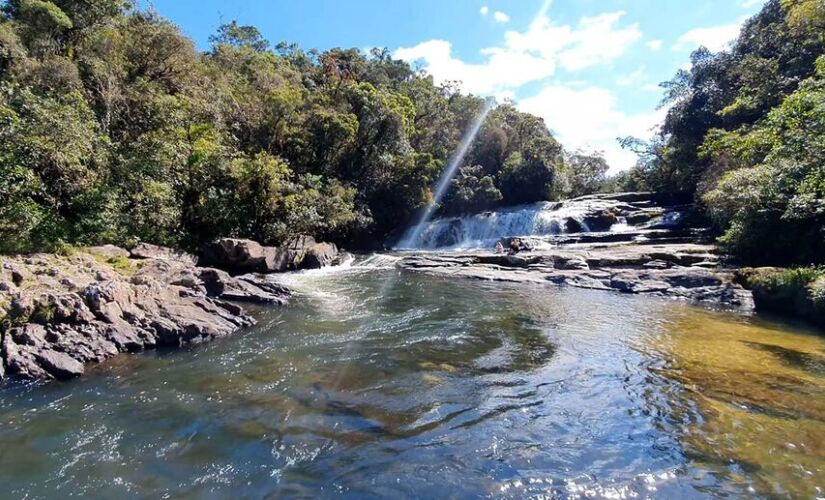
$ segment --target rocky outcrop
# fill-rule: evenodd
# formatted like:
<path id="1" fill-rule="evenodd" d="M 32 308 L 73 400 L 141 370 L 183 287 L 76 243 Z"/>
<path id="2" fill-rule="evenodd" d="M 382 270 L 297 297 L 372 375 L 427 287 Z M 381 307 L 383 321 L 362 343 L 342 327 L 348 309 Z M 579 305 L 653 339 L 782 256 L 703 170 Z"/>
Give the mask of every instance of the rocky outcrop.
<path id="1" fill-rule="evenodd" d="M 219 239 L 205 246 L 201 253 L 200 264 L 212 266 L 234 273 L 246 273 L 250 272 L 269 273 L 303 269 L 315 269 L 338 264 L 347 254 L 340 252 L 336 245 L 331 243 L 320 243 L 310 236 L 303 235 L 288 239 L 281 247 L 268 247 L 251 240 L 226 238 Z"/>
<path id="2" fill-rule="evenodd" d="M 265 247 L 254 241 L 246 239 L 222 238 L 208 244 L 202 249 L 199 264 L 219 268 L 234 273 L 241 273 L 258 272 L 263 273 L 280 271 L 281 264 L 277 261 L 278 255 L 278 249 L 274 247 Z"/>
<path id="3" fill-rule="evenodd" d="M 825 330 L 825 274 L 812 268 L 786 269 L 767 267 L 762 268 L 746 268 L 737 270 L 734 279 L 748 289 L 752 291 L 755 303 L 758 310 L 771 312 L 777 314 L 805 319 Z"/>
<path id="4" fill-rule="evenodd" d="M 733 273 L 720 267 L 712 246 L 694 244 L 640 245 L 629 244 L 617 246 L 596 246 L 527 252 L 514 255 L 503 255 L 486 252 L 404 255 L 397 261 L 396 266 L 408 270 L 475 279 L 553 284 L 614 291 L 619 293 L 653 295 L 724 306 L 749 311 L 754 307 L 751 293 L 735 282 Z"/>
<path id="5" fill-rule="evenodd" d="M 289 290 L 255 275 L 233 277 L 218 269 L 195 267 L 189 257 L 157 247 L 141 251 L 142 259 L 125 259 L 123 252 L 110 248 L 103 251 L 97 248 L 65 257 L 43 254 L 19 257 L 4 257 L 0 271 L 0 314 L 2 318 L 0 350 L 0 378 L 11 376 L 32 379 L 65 379 L 83 374 L 86 364 L 100 362 L 121 353 L 138 351 L 159 346 L 176 346 L 202 342 L 228 335 L 255 322 L 236 302 L 283 304 L 289 295 Z"/>
<path id="6" fill-rule="evenodd" d="M 197 264 L 197 257 L 191 254 L 178 250 L 166 247 L 144 243 L 140 243 L 130 250 L 127 256 L 138 259 L 157 259 L 180 262 L 186 265 L 193 266 Z"/>

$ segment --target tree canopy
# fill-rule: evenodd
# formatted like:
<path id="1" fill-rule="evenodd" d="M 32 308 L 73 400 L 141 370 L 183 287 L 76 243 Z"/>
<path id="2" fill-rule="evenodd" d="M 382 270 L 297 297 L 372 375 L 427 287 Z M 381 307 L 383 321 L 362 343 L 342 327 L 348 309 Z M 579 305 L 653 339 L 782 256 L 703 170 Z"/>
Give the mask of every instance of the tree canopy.
<path id="1" fill-rule="evenodd" d="M 427 73 L 414 70 L 382 48 L 367 54 L 355 49 L 307 50 L 284 42 L 273 45 L 254 27 L 231 21 L 210 38 L 211 48 L 203 53 L 169 21 L 126 0 L 8 0 L 2 3 L 0 28 L 0 252 L 39 250 L 64 242 L 77 244 L 150 242 L 193 248 L 217 236 L 249 237 L 274 245 L 296 233 L 357 245 L 378 241 L 410 220 L 431 198 L 430 190 L 485 101 L 480 97 L 460 93 L 455 84 L 437 85 Z M 598 155 L 567 155 L 539 118 L 517 111 L 511 103 L 502 103 L 490 114 L 441 207 L 441 212 L 460 213 L 599 190 L 605 171 Z"/>
<path id="2" fill-rule="evenodd" d="M 717 225 L 724 248 L 743 260 L 756 263 L 825 263 L 825 162 L 825 142 L 825 3 L 820 0 L 769 0 L 759 14 L 747 21 L 732 48 L 715 54 L 702 47 L 692 54 L 690 70 L 680 70 L 672 81 L 663 84 L 668 114 L 660 133 L 648 143 L 629 138 L 623 143 L 641 154 L 638 166 L 621 179 L 625 189 L 646 189 L 692 195 L 704 206 Z"/>

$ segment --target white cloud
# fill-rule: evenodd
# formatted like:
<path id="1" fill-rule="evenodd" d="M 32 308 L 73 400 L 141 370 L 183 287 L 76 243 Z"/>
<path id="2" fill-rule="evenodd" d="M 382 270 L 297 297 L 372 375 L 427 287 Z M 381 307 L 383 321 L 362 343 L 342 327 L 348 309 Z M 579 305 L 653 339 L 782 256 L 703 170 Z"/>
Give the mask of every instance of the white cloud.
<path id="1" fill-rule="evenodd" d="M 744 8 L 750 8 L 758 6 L 763 4 L 765 0 L 741 0 L 740 5 Z"/>
<path id="2" fill-rule="evenodd" d="M 630 86 L 639 83 L 644 80 L 646 72 L 646 68 L 644 66 L 640 66 L 640 67 L 631 73 L 617 77 L 616 84 L 620 86 Z"/>
<path id="3" fill-rule="evenodd" d="M 489 7 L 485 5 L 486 6 L 482 6 L 480 10 L 480 14 L 483 16 L 486 16 L 489 12 Z"/>
<path id="4" fill-rule="evenodd" d="M 498 11 L 494 12 L 493 17 L 496 21 L 501 23 L 505 23 L 509 22 L 510 18 L 509 15 L 501 11 Z"/>
<path id="5" fill-rule="evenodd" d="M 602 151 L 611 167 L 612 173 L 630 168 L 636 163 L 636 155 L 621 148 L 617 140 L 618 136 L 635 136 L 645 138 L 651 136 L 666 114 L 665 109 L 649 113 L 627 114 L 618 108 L 618 99 L 610 90 L 598 87 L 572 88 L 566 85 L 555 84 L 546 87 L 533 97 L 521 100 L 518 104 L 519 109 L 542 117 L 548 126 L 567 149 L 574 150 L 578 148 Z"/>
<path id="6" fill-rule="evenodd" d="M 582 18 L 575 24 L 565 24 L 552 21 L 548 13 L 552 0 L 545 0 L 539 13 L 526 30 L 507 30 L 502 43 L 481 50 L 482 60 L 473 64 L 454 54 L 452 44 L 446 40 L 428 40 L 414 46 L 396 49 L 394 57 L 412 63 L 420 63 L 440 83 L 459 80 L 464 91 L 479 95 L 493 95 L 500 99 L 513 98 L 518 90 L 528 83 L 539 82 L 554 76 L 558 66 L 571 73 L 587 68 L 609 63 L 623 55 L 643 37 L 638 24 L 623 23 L 624 12 L 610 12 Z M 542 117 L 564 145 L 571 150 L 582 148 L 603 151 L 614 172 L 632 167 L 637 160 L 633 153 L 622 150 L 616 139 L 620 136 L 650 137 L 653 127 L 664 117 L 664 112 L 628 114 L 619 109 L 619 101 L 610 90 L 582 82 L 575 82 L 573 77 L 563 84 L 550 84 L 536 94 L 517 103 L 519 109 Z M 645 67 L 640 67 L 635 71 L 618 79 L 622 85 L 640 85 L 644 83 Z M 655 50 L 662 46 L 659 42 L 647 46 Z M 490 14 L 489 8 L 481 8 L 482 15 Z"/>
<path id="7" fill-rule="evenodd" d="M 673 48 L 675 50 L 694 50 L 703 45 L 713 52 L 718 52 L 729 47 L 730 43 L 738 36 L 740 32 L 742 21 L 736 23 L 704 28 L 697 28 L 689 31 L 680 36 Z"/>
<path id="8" fill-rule="evenodd" d="M 506 31 L 503 44 L 480 51 L 487 59 L 477 64 L 467 63 L 452 54 L 452 44 L 444 40 L 429 40 L 412 47 L 396 49 L 394 57 L 410 62 L 421 61 L 438 82 L 460 80 L 465 91 L 481 94 L 491 94 L 505 90 L 515 89 L 527 83 L 541 80 L 554 75 L 558 65 L 571 72 L 614 60 L 625 53 L 631 45 L 640 39 L 642 35 L 638 25 L 618 26 L 625 12 L 607 13 L 592 17 L 584 17 L 575 26 L 552 23 L 544 8 L 526 31 Z M 545 5 L 549 8 L 550 2 L 546 0 Z"/>
<path id="9" fill-rule="evenodd" d="M 410 48 L 397 49 L 393 57 L 408 61 L 425 61 L 427 71 L 440 83 L 448 81 L 461 81 L 463 90 L 474 94 L 491 95 L 502 91 L 515 89 L 527 83 L 543 79 L 552 75 L 556 69 L 554 65 L 528 53 L 513 53 L 506 51 L 490 53 L 486 62 L 482 64 L 467 63 L 453 56 L 451 43 L 445 40 L 431 40 Z"/>
<path id="10" fill-rule="evenodd" d="M 649 48 L 654 51 L 656 51 L 660 50 L 664 42 L 660 39 L 655 39 L 647 42 L 646 45 Z"/>

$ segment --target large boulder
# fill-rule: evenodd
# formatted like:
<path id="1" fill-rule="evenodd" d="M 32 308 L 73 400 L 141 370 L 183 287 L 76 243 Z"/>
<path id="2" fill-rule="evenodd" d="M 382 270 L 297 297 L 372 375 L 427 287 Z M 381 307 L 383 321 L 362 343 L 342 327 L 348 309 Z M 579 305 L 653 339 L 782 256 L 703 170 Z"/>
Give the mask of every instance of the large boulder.
<path id="1" fill-rule="evenodd" d="M 333 265 L 337 260 L 339 256 L 339 252 L 337 246 L 331 243 L 317 243 L 308 249 L 299 267 L 303 269 L 317 269 Z"/>
<path id="2" fill-rule="evenodd" d="M 317 244 L 313 237 L 306 235 L 299 235 L 286 240 L 277 250 L 274 257 L 274 267 L 279 271 L 294 270 L 299 269 L 306 256 L 308 251 Z"/>
<path id="3" fill-rule="evenodd" d="M 313 237 L 305 235 L 299 235 L 288 240 L 278 249 L 274 262 L 276 268 L 280 271 L 304 269 L 316 269 L 337 264 L 342 255 L 336 245 L 331 243 L 317 242 Z"/>
<path id="4" fill-rule="evenodd" d="M 253 240 L 229 238 L 222 238 L 207 244 L 203 249 L 198 264 L 202 266 L 211 266 L 234 273 L 262 272 L 262 273 L 279 271 L 283 270 L 278 262 L 278 249 L 271 247 L 265 247 Z"/>

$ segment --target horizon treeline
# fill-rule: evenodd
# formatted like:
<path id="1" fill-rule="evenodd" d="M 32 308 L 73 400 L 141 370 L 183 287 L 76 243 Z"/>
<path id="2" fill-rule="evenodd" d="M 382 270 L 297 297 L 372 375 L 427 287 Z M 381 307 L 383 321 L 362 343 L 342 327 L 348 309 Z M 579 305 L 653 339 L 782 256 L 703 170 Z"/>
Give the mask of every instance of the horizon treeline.
<path id="1" fill-rule="evenodd" d="M 663 84 L 668 114 L 660 132 L 650 142 L 628 137 L 623 143 L 641 155 L 639 165 L 616 181 L 621 188 L 681 193 L 695 197 L 711 217 L 721 235 L 721 247 L 749 264 L 825 264 L 825 56 L 825 0 L 769 0 L 760 12 L 746 22 L 730 50 L 714 54 L 703 48 L 692 53 L 690 69 L 680 70 L 673 80 Z"/>
<path id="2" fill-rule="evenodd" d="M 139 241 L 194 249 L 207 240 L 226 236 L 250 238 L 274 245 L 297 233 L 360 247 L 382 242 L 389 234 L 403 228 L 417 211 L 431 201 L 431 190 L 464 133 L 485 105 L 484 98 L 460 93 L 457 82 L 437 86 L 431 77 L 392 57 L 386 48 L 365 54 L 356 49 L 310 50 L 283 43 L 272 46 L 255 27 L 226 23 L 210 38 L 211 48 L 203 53 L 173 24 L 152 10 L 141 10 L 124 0 L 9 0 L 1 3 L 0 30 L 0 252 L 47 251 L 63 244 L 85 245 L 111 243 L 127 246 Z M 601 155 L 565 151 L 540 118 L 517 111 L 510 101 L 495 106 L 472 146 L 438 211 L 453 214 L 590 193 L 603 188 L 608 167 Z"/>

